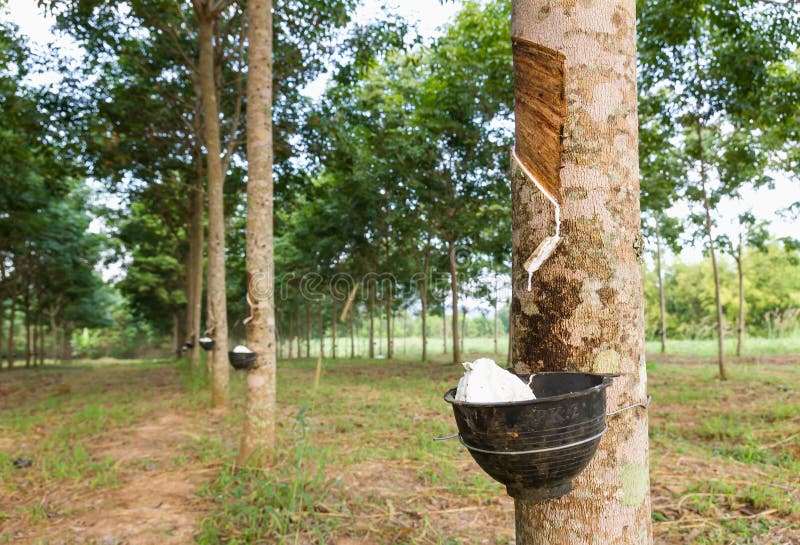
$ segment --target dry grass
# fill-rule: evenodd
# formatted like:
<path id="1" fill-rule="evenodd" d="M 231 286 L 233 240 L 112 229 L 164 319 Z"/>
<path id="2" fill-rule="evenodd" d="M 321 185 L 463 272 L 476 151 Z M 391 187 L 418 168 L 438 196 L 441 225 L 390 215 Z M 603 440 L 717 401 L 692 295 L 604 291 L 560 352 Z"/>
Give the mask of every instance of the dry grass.
<path id="1" fill-rule="evenodd" d="M 235 405 L 227 415 L 209 411 L 203 385 L 192 387 L 173 362 L 110 364 L 2 372 L 0 384 L 0 543 L 65 544 L 299 543 L 355 544 L 513 544 L 513 504 L 500 485 L 485 477 L 455 442 L 435 443 L 430 438 L 449 434 L 455 427 L 441 393 L 454 384 L 461 372 L 450 364 L 382 361 L 326 362 L 319 391 L 313 397 L 314 361 L 287 362 L 280 368 L 279 462 L 270 474 L 231 471 L 240 424 L 242 376 L 233 379 Z M 710 361 L 669 358 L 651 364 L 652 496 L 657 544 L 800 543 L 800 404 L 797 400 L 800 369 L 789 357 L 731 365 L 731 381 L 720 384 Z M 12 462 L 23 457 L 32 459 L 32 468 L 16 468 Z"/>

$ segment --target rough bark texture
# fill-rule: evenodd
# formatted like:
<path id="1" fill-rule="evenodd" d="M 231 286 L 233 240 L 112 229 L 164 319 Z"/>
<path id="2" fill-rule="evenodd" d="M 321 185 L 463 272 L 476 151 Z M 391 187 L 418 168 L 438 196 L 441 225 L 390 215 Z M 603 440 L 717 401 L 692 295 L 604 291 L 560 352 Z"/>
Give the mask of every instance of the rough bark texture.
<path id="1" fill-rule="evenodd" d="M 213 19 L 207 14 L 198 12 L 199 26 L 199 59 L 198 68 L 203 106 L 204 138 L 207 151 L 208 209 L 208 312 L 211 323 L 215 345 L 211 352 L 212 366 L 211 388 L 213 407 L 224 408 L 228 405 L 229 392 L 228 333 L 225 270 L 225 232 L 223 200 L 224 174 L 222 170 L 219 124 L 219 114 L 214 77 Z"/>
<path id="2" fill-rule="evenodd" d="M 452 314 L 452 330 L 453 352 L 453 363 L 457 364 L 460 363 L 459 330 L 458 329 L 459 323 L 458 300 L 458 286 L 457 265 L 455 253 L 455 246 L 453 241 L 448 241 L 448 246 L 449 264 L 451 280 Z"/>
<path id="3" fill-rule="evenodd" d="M 658 279 L 659 300 L 660 314 L 660 341 L 661 345 L 660 350 L 662 354 L 666 352 L 666 344 L 667 340 L 666 327 L 666 314 L 665 293 L 663 279 L 662 266 L 661 242 L 658 222 L 656 225 L 656 268 Z"/>
<path id="4" fill-rule="evenodd" d="M 642 278 L 640 265 L 637 101 L 636 97 L 635 1 L 579 2 L 572 0 L 514 0 L 511 37 L 539 47 L 515 48 L 516 86 L 536 80 L 530 77 L 520 78 L 520 71 L 537 70 L 540 62 L 534 56 L 519 59 L 520 52 L 552 50 L 551 58 L 564 58 L 564 95 L 567 105 L 561 152 L 556 164 L 541 165 L 543 173 L 559 167 L 562 202 L 561 245 L 534 277 L 532 292 L 527 291 L 528 276 L 522 265 L 554 227 L 553 207 L 517 168 L 512 174 L 513 239 L 512 362 L 517 372 L 568 370 L 620 374 L 607 394 L 609 411 L 646 399 Z M 652 542 L 649 488 L 647 413 L 639 408 L 608 419 L 608 430 L 590 466 L 575 480 L 574 491 L 561 499 L 540 502 L 516 501 L 517 545 L 648 544 Z M 517 90 L 517 108 L 536 93 L 535 88 Z M 530 169 L 536 160 L 522 147 L 517 154 Z M 517 135 L 531 133 L 518 116 Z"/>
<path id="5" fill-rule="evenodd" d="M 248 173 L 247 196 L 247 256 L 248 290 L 250 297 L 251 320 L 247 324 L 248 347 L 258 355 L 256 368 L 248 372 L 244 427 L 239 457 L 239 464 L 270 463 L 274 457 L 276 417 L 276 374 L 274 292 L 272 124 L 272 27 L 271 0 L 250 0 L 247 6 L 248 21 L 247 140 Z"/>

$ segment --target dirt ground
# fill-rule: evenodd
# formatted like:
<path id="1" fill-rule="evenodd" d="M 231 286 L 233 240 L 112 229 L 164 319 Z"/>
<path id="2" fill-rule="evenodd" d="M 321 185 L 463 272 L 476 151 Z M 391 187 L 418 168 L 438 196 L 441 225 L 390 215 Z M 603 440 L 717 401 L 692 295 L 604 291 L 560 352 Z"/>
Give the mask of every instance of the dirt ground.
<path id="1" fill-rule="evenodd" d="M 0 543 L 39 545 L 173 545 L 194 543 L 204 521 L 213 516 L 218 503 L 206 490 L 222 470 L 226 451 L 235 451 L 238 421 L 234 415 L 207 410 L 203 396 L 187 396 L 185 378 L 175 366 L 108 363 L 36 370 L 0 372 Z M 724 396 L 725 407 L 716 409 L 719 399 L 698 397 L 692 402 L 693 389 L 689 383 L 685 394 L 671 394 L 651 408 L 653 462 L 651 476 L 655 536 L 657 544 L 721 543 L 800 544 L 799 475 L 785 472 L 798 467 L 800 419 L 791 402 L 798 389 L 795 358 L 771 357 L 757 366 L 770 371 L 761 382 L 736 381 Z M 441 476 L 433 453 L 416 459 L 381 448 L 388 441 L 396 451 L 413 437 L 395 437 L 392 428 L 372 429 L 367 421 L 361 438 L 358 418 L 353 418 L 352 444 L 344 442 L 333 413 L 323 415 L 317 439 L 319 446 L 339 451 L 326 471 L 339 484 L 324 503 L 314 506 L 317 520 L 339 519 L 324 541 L 331 545 L 371 545 L 384 543 L 513 544 L 513 501 L 490 484 L 487 491 L 473 496 L 454 489 L 450 479 L 475 472 L 474 462 L 466 455 L 454 459 L 449 469 L 457 477 Z M 764 409 L 753 396 L 765 388 L 779 388 L 789 403 L 784 423 L 747 440 L 761 440 L 785 462 L 749 463 L 696 446 L 690 433 L 697 428 L 697 444 L 717 445 L 715 435 L 729 433 L 700 422 L 696 416 L 705 410 L 758 412 Z M 708 361 L 667 358 L 650 374 L 651 391 L 668 391 L 680 364 L 708 368 Z M 367 381 L 356 381 L 351 392 L 365 403 L 376 403 L 383 394 Z M 357 365 L 338 369 L 344 374 L 370 377 L 372 384 L 387 369 Z M 289 421 L 297 407 L 287 404 L 281 421 Z M 289 376 L 306 376 L 307 368 L 288 370 Z M 447 414 L 435 416 L 443 427 L 449 425 Z M 231 536 L 218 542 L 248 543 Z M 310 533 L 297 543 L 316 543 Z M 678 436 L 672 427 L 675 421 L 683 423 Z M 397 372 L 412 377 L 414 370 Z M 432 378 L 445 376 L 434 369 Z"/>

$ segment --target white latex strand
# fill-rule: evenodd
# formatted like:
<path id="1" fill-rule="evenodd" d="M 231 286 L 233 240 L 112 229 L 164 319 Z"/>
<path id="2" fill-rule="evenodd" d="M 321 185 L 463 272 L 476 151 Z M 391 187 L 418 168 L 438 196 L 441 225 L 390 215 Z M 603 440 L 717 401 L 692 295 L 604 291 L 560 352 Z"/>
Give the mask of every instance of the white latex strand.
<path id="1" fill-rule="evenodd" d="M 555 235 L 544 239 L 525 263 L 525 267 L 528 274 L 528 291 L 532 291 L 532 281 L 533 273 L 537 271 L 552 254 L 560 242 L 560 205 L 556 197 L 549 192 L 538 180 L 534 174 L 528 169 L 518 156 L 515 149 L 511 149 L 511 153 L 516 163 L 527 177 L 554 206 L 555 216 Z"/>

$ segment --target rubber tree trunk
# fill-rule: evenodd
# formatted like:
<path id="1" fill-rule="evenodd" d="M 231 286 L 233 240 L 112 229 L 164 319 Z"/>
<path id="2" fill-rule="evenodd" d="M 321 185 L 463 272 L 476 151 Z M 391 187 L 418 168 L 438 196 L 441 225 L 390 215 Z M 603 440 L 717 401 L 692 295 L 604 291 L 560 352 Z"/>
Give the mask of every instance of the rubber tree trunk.
<path id="1" fill-rule="evenodd" d="M 446 354 L 448 353 L 447 332 L 447 328 L 446 305 L 444 299 L 442 302 L 443 328 L 443 353 Z"/>
<path id="2" fill-rule="evenodd" d="M 250 0 L 247 5 L 248 26 L 247 137 L 248 178 L 247 189 L 247 254 L 246 258 L 251 317 L 247 325 L 247 346 L 258 355 L 255 369 L 248 371 L 244 427 L 238 460 L 240 464 L 263 465 L 271 463 L 274 457 L 276 434 L 276 367 L 273 214 L 272 63 L 272 27 L 271 0 Z"/>
<path id="3" fill-rule="evenodd" d="M 448 243 L 448 250 L 450 274 L 451 279 L 452 315 L 453 363 L 459 364 L 460 360 L 459 332 L 458 328 L 459 324 L 458 299 L 458 287 L 457 264 L 455 253 L 455 244 L 451 239 Z"/>
<path id="4" fill-rule="evenodd" d="M 736 258 L 738 281 L 738 296 L 739 310 L 737 334 L 736 356 L 741 357 L 743 342 L 745 331 L 745 304 L 743 278 L 743 236 L 740 231 Z"/>
<path id="5" fill-rule="evenodd" d="M 423 264 L 423 273 L 422 286 L 420 294 L 421 308 L 421 330 L 422 352 L 421 356 L 422 362 L 427 362 L 427 321 L 428 269 L 429 257 L 427 253 L 426 253 Z"/>
<path id="6" fill-rule="evenodd" d="M 660 233 L 660 225 L 657 221 L 655 230 L 656 238 L 656 269 L 658 280 L 660 319 L 660 350 L 663 355 L 666 351 L 667 338 L 666 325 L 666 312 L 665 295 L 664 282 L 662 268 L 662 253 Z"/>
<path id="7" fill-rule="evenodd" d="M 528 291 L 528 276 L 523 264 L 555 227 L 553 206 L 519 168 L 512 168 L 513 273 L 512 278 L 513 366 L 517 372 L 570 370 L 620 374 L 608 392 L 608 411 L 646 400 L 642 277 L 640 259 L 635 17 L 635 1 L 579 2 L 568 0 L 513 0 L 512 31 L 515 66 L 516 154 L 542 185 L 549 184 L 562 202 L 561 244 L 535 275 L 532 291 Z M 638 408 L 608 419 L 608 430 L 593 461 L 575 481 L 573 492 L 559 499 L 537 502 L 515 500 L 516 545 L 621 545 L 652 543 L 649 491 L 648 424 L 646 411 Z"/>
<path id="8" fill-rule="evenodd" d="M 350 344 L 350 359 L 355 358 L 355 349 L 354 326 L 354 321 L 355 305 L 351 304 L 349 311 L 349 322 Z"/>
<path id="9" fill-rule="evenodd" d="M 213 407 L 224 408 L 228 405 L 229 393 L 228 332 L 226 295 L 224 206 L 223 197 L 224 174 L 222 170 L 219 119 L 219 110 L 217 102 L 214 75 L 213 18 L 205 13 L 198 13 L 199 35 L 199 59 L 198 68 L 203 108 L 203 121 L 205 146 L 207 150 L 208 208 L 208 313 L 212 323 L 215 345 L 211 352 L 212 364 L 212 375 L 211 386 Z"/>
<path id="10" fill-rule="evenodd" d="M 499 349 L 498 344 L 498 281 L 495 277 L 494 296 L 494 303 L 493 326 L 494 354 L 498 354 Z"/>
<path id="11" fill-rule="evenodd" d="M 24 295 L 24 319 L 25 341 L 25 367 L 31 367 L 31 338 L 30 295 L 30 285 L 26 284 Z"/>
<path id="12" fill-rule="evenodd" d="M 310 358 L 311 334 L 311 325 L 310 312 L 309 305 L 307 300 L 304 301 L 305 317 L 305 330 L 306 352 L 306 358 Z"/>
<path id="13" fill-rule="evenodd" d="M 698 140 L 698 156 L 700 168 L 702 198 L 705 215 L 705 226 L 713 272 L 715 295 L 716 318 L 718 349 L 718 364 L 720 380 L 726 380 L 724 356 L 724 317 L 721 300 L 719 272 L 713 233 L 713 223 L 711 218 L 710 201 L 707 189 L 707 175 L 704 151 L 702 128 L 699 118 L 696 123 L 696 132 Z"/>
<path id="14" fill-rule="evenodd" d="M 203 336 L 200 331 L 202 314 L 203 279 L 204 213 L 204 200 L 203 181 L 204 175 L 201 158 L 197 157 L 197 175 L 191 191 L 192 198 L 189 243 L 188 291 L 187 314 L 188 334 L 193 346 L 188 354 L 193 371 L 199 369 L 201 348 L 198 342 L 199 338 Z"/>
<path id="15" fill-rule="evenodd" d="M 460 353 L 463 354 L 465 353 L 466 324 L 467 316 L 467 310 L 465 306 L 462 306 L 462 318 L 461 325 L 460 348 Z"/>
<path id="16" fill-rule="evenodd" d="M 323 309 L 324 297 L 321 297 L 318 303 L 318 316 L 319 338 L 319 356 L 324 359 L 325 357 L 325 348 L 324 341 L 325 337 L 324 332 L 325 332 L 324 321 Z"/>
<path id="17" fill-rule="evenodd" d="M 15 347 L 14 343 L 17 300 L 17 296 L 16 292 L 12 292 L 10 299 L 10 311 L 7 342 L 7 357 L 8 367 L 12 368 L 14 364 L 14 351 Z"/>
<path id="18" fill-rule="evenodd" d="M 375 355 L 374 325 L 375 303 L 375 283 L 370 283 L 370 291 L 369 298 L 370 296 L 369 309 L 369 334 L 368 357 L 370 359 L 374 359 Z"/>
<path id="19" fill-rule="evenodd" d="M 387 359 L 392 359 L 394 352 L 393 332 L 392 321 L 392 288 L 389 284 L 386 299 L 385 309 L 386 315 L 386 331 L 387 353 Z"/>
<path id="20" fill-rule="evenodd" d="M 337 338 L 337 314 L 336 299 L 335 294 L 332 298 L 332 331 L 331 354 L 331 358 L 336 360 Z"/>

